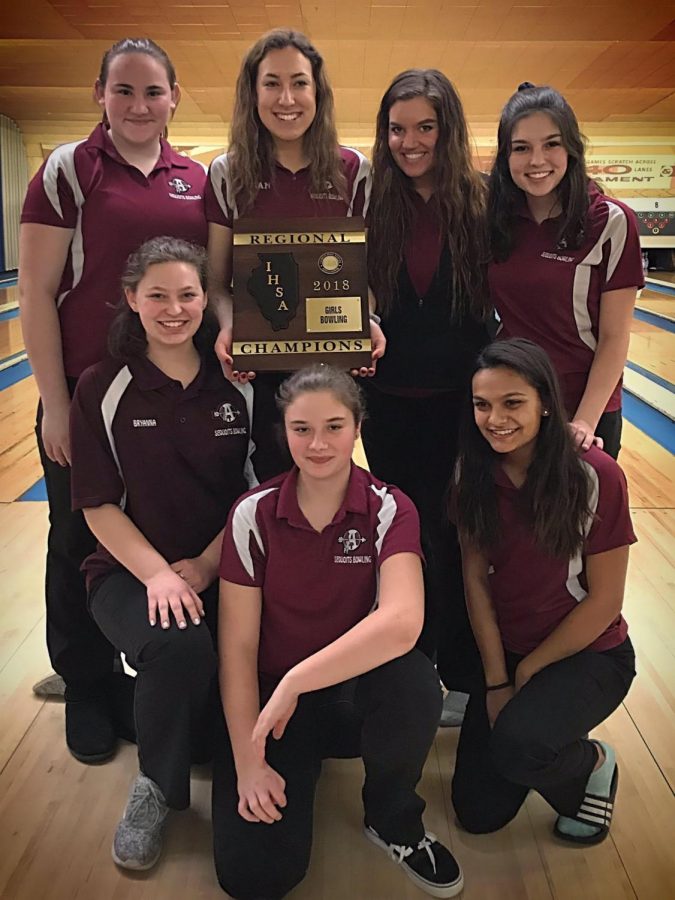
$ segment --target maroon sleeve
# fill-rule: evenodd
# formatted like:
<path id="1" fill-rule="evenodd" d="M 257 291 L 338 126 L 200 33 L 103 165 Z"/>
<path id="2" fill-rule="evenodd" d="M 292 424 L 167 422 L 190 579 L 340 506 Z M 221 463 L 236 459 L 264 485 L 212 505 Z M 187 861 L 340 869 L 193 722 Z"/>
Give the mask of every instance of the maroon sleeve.
<path id="1" fill-rule="evenodd" d="M 412 552 L 423 559 L 420 537 L 420 526 L 418 513 L 412 501 L 398 489 L 387 487 L 383 498 L 376 529 L 376 546 L 378 554 L 378 567 L 382 564 L 386 559 L 398 553 Z"/>
<path id="2" fill-rule="evenodd" d="M 85 371 L 79 380 L 71 406 L 70 416 L 71 464 L 71 488 L 72 506 L 73 510 L 98 507 L 108 503 L 119 505 L 124 497 L 124 484 L 117 467 L 103 421 L 101 403 L 107 385 L 102 384 L 97 375 L 98 365 Z"/>
<path id="3" fill-rule="evenodd" d="M 645 283 L 637 220 L 634 212 L 623 204 L 607 201 L 610 213 L 609 231 L 608 240 L 609 244 L 606 262 L 607 268 L 603 291 L 611 291 L 629 287 L 643 288 Z"/>
<path id="4" fill-rule="evenodd" d="M 263 587 L 266 563 L 263 537 L 264 529 L 261 525 L 258 507 L 260 500 L 269 492 L 265 490 L 244 495 L 231 510 L 224 533 L 219 570 L 219 577 L 224 580 L 249 587 Z"/>
<path id="5" fill-rule="evenodd" d="M 29 184 L 21 215 L 21 223 L 32 223 L 72 229 L 76 227 L 78 216 L 78 209 L 72 189 L 64 172 L 53 155 L 44 163 Z"/>
<path id="6" fill-rule="evenodd" d="M 208 173 L 205 189 L 205 212 L 207 221 L 224 227 L 233 228 L 234 214 L 228 203 L 227 196 L 228 191 L 229 167 L 227 155 L 223 154 L 212 161 Z"/>
<path id="7" fill-rule="evenodd" d="M 584 551 L 584 555 L 594 555 L 635 543 L 637 539 L 634 533 L 630 515 L 626 480 L 623 471 L 613 459 L 598 449 L 594 454 L 593 467 L 597 475 L 598 499 L 595 518 L 586 541 Z"/>

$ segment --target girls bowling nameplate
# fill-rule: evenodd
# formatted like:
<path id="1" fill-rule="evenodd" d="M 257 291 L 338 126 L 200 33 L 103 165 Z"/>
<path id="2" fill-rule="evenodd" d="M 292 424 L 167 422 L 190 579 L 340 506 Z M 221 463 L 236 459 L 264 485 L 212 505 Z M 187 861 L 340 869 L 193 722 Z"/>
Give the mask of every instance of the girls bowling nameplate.
<path id="1" fill-rule="evenodd" d="M 232 354 L 235 368 L 242 371 L 290 371 L 315 362 L 329 363 L 343 369 L 359 368 L 371 365 L 371 351 L 364 220 L 356 218 L 241 218 L 234 223 L 233 288 L 234 306 Z"/>

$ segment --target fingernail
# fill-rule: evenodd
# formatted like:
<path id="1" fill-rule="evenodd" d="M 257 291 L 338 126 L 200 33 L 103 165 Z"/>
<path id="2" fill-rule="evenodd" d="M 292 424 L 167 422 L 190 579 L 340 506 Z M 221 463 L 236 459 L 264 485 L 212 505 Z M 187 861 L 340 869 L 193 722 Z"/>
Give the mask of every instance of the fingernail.
<path id="1" fill-rule="evenodd" d="M 181 630 L 186 628 L 186 624 L 188 624 L 184 621 L 182 621 L 178 623 L 178 626 Z"/>
<path id="2" fill-rule="evenodd" d="M 151 626 L 155 626 L 156 622 L 156 620 L 154 619 L 150 619 L 149 622 Z"/>
<path id="3" fill-rule="evenodd" d="M 200 619 L 199 617 L 195 617 L 193 618 L 193 622 L 195 625 L 199 625 L 201 620 Z"/>
<path id="4" fill-rule="evenodd" d="M 164 621 L 161 623 L 163 629 L 168 629 L 169 627 L 169 623 L 168 621 Z"/>

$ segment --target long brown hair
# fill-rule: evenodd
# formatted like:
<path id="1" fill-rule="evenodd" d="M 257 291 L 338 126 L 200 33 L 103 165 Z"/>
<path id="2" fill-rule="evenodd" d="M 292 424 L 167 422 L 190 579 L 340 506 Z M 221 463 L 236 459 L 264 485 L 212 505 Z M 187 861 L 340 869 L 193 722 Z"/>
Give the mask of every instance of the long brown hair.
<path id="1" fill-rule="evenodd" d="M 373 184 L 368 241 L 369 280 L 378 301 L 378 307 L 385 315 L 396 305 L 398 276 L 406 239 L 412 225 L 414 188 L 412 183 L 395 162 L 388 145 L 390 108 L 397 102 L 421 97 L 429 101 L 436 113 L 438 124 L 438 138 L 435 148 L 435 190 L 431 202 L 436 203 L 452 260 L 452 279 L 449 314 L 454 321 L 470 313 L 482 318 L 486 308 L 485 267 L 487 258 L 484 214 L 486 189 L 483 178 L 472 166 L 467 127 L 460 98 L 451 82 L 436 69 L 409 69 L 396 76 L 382 98 L 376 122 L 376 134 L 373 152 Z"/>
<path id="2" fill-rule="evenodd" d="M 340 195 L 347 199 L 347 187 L 341 164 L 335 121 L 333 93 L 326 74 L 322 56 L 302 33 L 288 29 L 275 29 L 262 36 L 245 56 L 237 81 L 228 155 L 231 167 L 233 192 L 242 214 L 255 202 L 260 181 L 272 178 L 274 173 L 274 145 L 272 137 L 260 121 L 257 109 L 257 78 L 259 65 L 270 51 L 294 47 L 310 61 L 316 89 L 316 114 L 303 139 L 305 151 L 310 160 L 311 188 L 316 193 L 326 190 L 326 182 L 330 182 Z"/>

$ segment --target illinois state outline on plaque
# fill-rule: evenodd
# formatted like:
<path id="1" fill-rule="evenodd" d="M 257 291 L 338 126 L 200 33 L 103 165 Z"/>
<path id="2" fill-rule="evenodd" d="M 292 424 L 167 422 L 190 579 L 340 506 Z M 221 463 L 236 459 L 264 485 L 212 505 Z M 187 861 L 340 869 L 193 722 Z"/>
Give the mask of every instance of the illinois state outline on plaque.
<path id="1" fill-rule="evenodd" d="M 265 319 L 270 322 L 274 332 L 288 328 L 289 322 L 296 316 L 299 299 L 299 269 L 292 253 L 258 253 L 260 265 L 253 269 L 247 283 L 247 290 L 256 301 Z"/>

